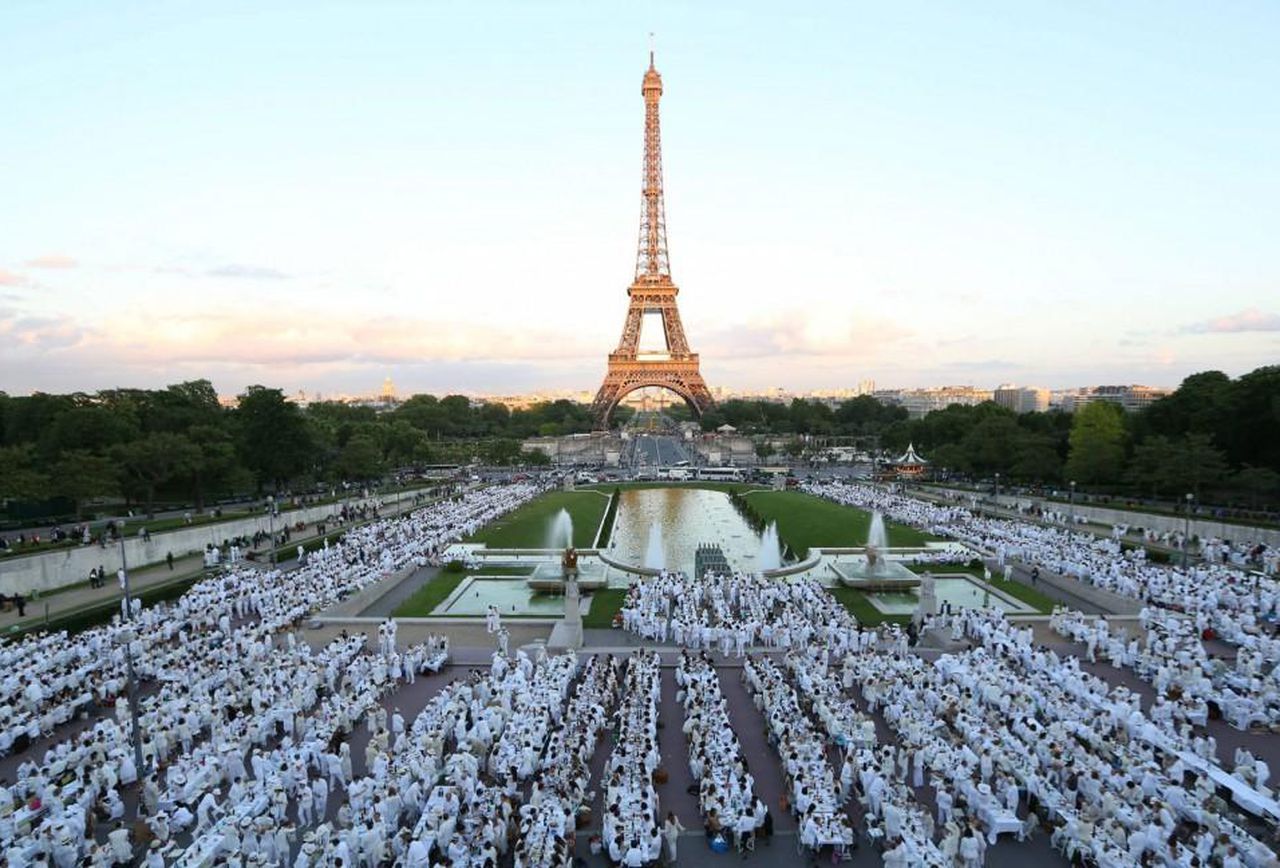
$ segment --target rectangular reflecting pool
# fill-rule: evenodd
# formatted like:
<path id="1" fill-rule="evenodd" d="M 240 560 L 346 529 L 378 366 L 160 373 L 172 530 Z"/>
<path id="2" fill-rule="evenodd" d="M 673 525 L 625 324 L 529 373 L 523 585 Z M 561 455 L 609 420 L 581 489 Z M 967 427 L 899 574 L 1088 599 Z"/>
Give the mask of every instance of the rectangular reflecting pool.
<path id="1" fill-rule="evenodd" d="M 1035 612 L 1033 608 L 1015 599 L 990 590 L 975 580 L 959 576 L 935 576 L 936 595 L 940 608 L 944 602 L 950 602 L 953 608 L 976 608 L 987 607 L 1015 613 Z M 901 593 L 871 593 L 867 595 L 874 607 L 887 614 L 911 614 L 915 612 L 919 598 L 916 592 Z"/>
<path id="2" fill-rule="evenodd" d="M 527 586 L 525 577 L 516 578 L 475 576 L 464 580 L 453 594 L 433 610 L 432 614 L 484 616 L 490 605 L 495 605 L 501 615 L 542 615 L 555 618 L 564 614 L 563 596 L 534 592 Z"/>

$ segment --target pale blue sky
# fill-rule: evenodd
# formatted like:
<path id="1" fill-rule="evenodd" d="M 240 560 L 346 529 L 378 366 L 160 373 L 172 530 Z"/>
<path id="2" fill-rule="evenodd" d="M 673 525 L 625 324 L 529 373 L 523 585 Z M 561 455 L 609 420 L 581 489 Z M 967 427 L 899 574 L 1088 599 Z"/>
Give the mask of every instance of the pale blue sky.
<path id="1" fill-rule="evenodd" d="M 883 386 L 1014 381 L 1060 387 L 1110 381 L 1174 385 L 1189 372 L 1214 366 L 1235 374 L 1280 359 L 1280 3 L 812 3 L 781 10 L 776 3 L 68 3 L 8 1 L 0 9 L 0 388 L 15 392 L 155 384 L 208 375 L 226 393 L 255 381 L 310 391 L 370 391 L 388 374 L 405 390 L 594 389 L 620 330 L 635 253 L 647 31 L 657 31 L 671 256 L 688 333 L 712 386 L 833 388 L 871 377 Z"/>

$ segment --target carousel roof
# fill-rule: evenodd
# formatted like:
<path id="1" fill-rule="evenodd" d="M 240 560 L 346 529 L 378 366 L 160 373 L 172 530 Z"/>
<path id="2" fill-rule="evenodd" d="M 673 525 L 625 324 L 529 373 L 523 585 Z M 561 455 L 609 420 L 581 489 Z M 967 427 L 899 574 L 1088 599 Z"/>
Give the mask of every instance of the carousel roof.
<path id="1" fill-rule="evenodd" d="M 895 464 L 900 465 L 923 465 L 929 463 L 914 450 L 914 444 L 909 444 L 907 451 L 900 457 L 896 460 Z"/>

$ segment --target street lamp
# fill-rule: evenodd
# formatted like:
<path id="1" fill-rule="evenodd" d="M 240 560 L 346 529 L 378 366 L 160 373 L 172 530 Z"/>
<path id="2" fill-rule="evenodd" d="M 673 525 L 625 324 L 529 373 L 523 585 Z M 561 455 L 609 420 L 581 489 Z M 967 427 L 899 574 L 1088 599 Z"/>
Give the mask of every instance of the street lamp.
<path id="1" fill-rule="evenodd" d="M 995 513 L 998 514 L 1000 507 L 1000 503 L 999 499 L 1000 495 L 1000 472 L 995 472 L 995 503 L 994 505 Z"/>
<path id="2" fill-rule="evenodd" d="M 1185 495 L 1184 531 L 1183 550 L 1183 570 L 1187 569 L 1188 565 L 1190 538 L 1190 518 L 1192 505 L 1194 498 L 1193 492 Z"/>
<path id="3" fill-rule="evenodd" d="M 1074 509 L 1074 498 L 1077 484 L 1075 480 L 1070 481 L 1070 521 L 1073 527 L 1074 525 L 1075 514 Z"/>
<path id="4" fill-rule="evenodd" d="M 274 534 L 275 500 L 273 495 L 267 496 L 267 505 L 269 520 L 270 537 L 269 542 L 269 564 L 274 567 L 276 563 L 276 555 L 275 550 L 276 546 Z"/>
<path id="5" fill-rule="evenodd" d="M 120 632 L 118 639 L 124 643 L 125 654 L 127 687 L 132 729 L 132 740 L 135 757 L 135 764 L 140 780 L 145 776 L 141 742 L 141 732 L 138 709 L 137 686 L 134 672 L 132 642 L 135 634 L 131 625 Z M 131 624 L 133 620 L 133 611 L 125 545 L 124 522 L 121 520 L 119 538 L 122 567 L 120 577 L 123 592 L 125 620 Z"/>

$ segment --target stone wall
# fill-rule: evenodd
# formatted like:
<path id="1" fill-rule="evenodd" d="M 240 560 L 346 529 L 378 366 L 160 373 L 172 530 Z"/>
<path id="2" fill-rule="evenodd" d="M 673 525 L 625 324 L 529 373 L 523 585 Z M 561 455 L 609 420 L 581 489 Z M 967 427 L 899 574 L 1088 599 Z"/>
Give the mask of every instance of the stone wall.
<path id="1" fill-rule="evenodd" d="M 120 543 L 116 542 L 103 548 L 93 545 L 62 549 L 36 555 L 10 556 L 0 562 L 0 593 L 12 594 L 18 591 L 29 597 L 33 591 L 46 592 L 88 580 L 90 570 L 101 565 L 107 573 L 107 581 L 112 583 L 121 563 Z M 130 570 L 163 562 L 169 552 L 176 558 L 203 551 L 208 544 L 218 545 L 233 537 L 251 537 L 258 531 L 269 533 L 270 521 L 265 513 L 251 517 L 207 524 L 153 534 L 147 542 L 136 536 L 128 536 L 123 546 Z M 291 510 L 276 517 L 274 527 L 277 532 L 300 522 L 309 525 L 332 516 L 341 509 L 341 503 Z"/>
<path id="2" fill-rule="evenodd" d="M 1161 532 L 1183 532 L 1185 525 L 1184 517 L 1116 509 L 1089 504 L 1075 503 L 1074 510 L 1076 515 L 1085 517 L 1091 522 L 1108 527 L 1123 523 L 1132 528 L 1146 528 Z M 1190 524 L 1192 534 L 1203 539 L 1212 537 L 1231 540 L 1246 540 L 1265 543 L 1269 546 L 1280 546 L 1280 529 L 1252 527 L 1216 521 L 1210 518 L 1193 517 Z M 1033 503 L 1047 510 L 1071 513 L 1072 507 L 1068 504 L 1026 496 L 1002 495 L 998 500 L 1003 507 L 1013 509 Z M 966 505 L 972 492 L 931 487 L 925 491 L 956 493 L 963 495 Z M 995 500 L 991 494 L 986 494 L 985 501 Z"/>

